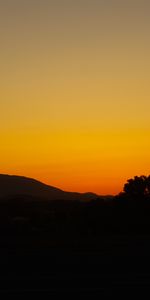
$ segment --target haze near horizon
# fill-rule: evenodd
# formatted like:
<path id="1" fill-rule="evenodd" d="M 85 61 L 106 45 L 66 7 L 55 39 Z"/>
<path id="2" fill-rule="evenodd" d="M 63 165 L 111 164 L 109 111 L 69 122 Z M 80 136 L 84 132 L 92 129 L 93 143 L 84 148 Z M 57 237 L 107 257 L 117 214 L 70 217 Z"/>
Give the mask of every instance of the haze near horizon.
<path id="1" fill-rule="evenodd" d="M 15 174 L 39 179 L 41 181 L 68 191 L 85 192 L 89 191 L 101 194 L 118 194 L 122 189 L 123 183 L 129 178 L 135 175 L 148 174 L 150 169 L 150 123 L 149 118 L 150 100 L 150 41 L 149 37 L 150 19 L 150 3 L 145 0 L 128 0 L 124 1 L 110 0 L 106 1 L 90 0 L 78 0 L 74 1 L 62 0 L 20 0 L 1 0 L 0 5 L 0 27 L 1 45 L 0 54 L 1 58 L 0 87 L 1 109 L 0 127 L 1 145 L 0 151 L 1 163 L 1 173 Z"/>

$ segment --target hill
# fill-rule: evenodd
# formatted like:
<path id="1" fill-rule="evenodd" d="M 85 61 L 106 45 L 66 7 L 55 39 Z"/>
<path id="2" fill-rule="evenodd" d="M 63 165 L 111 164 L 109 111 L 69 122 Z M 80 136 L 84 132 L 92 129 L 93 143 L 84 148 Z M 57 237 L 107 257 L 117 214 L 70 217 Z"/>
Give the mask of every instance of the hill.
<path id="1" fill-rule="evenodd" d="M 45 200 L 76 200 L 87 201 L 95 199 L 99 197 L 99 196 L 93 193 L 81 193 L 67 192 L 55 187 L 47 185 L 41 182 L 34 179 L 29 178 L 21 176 L 8 175 L 0 174 L 0 199 L 4 198 L 20 196 L 25 196 L 36 197 L 41 198 Z"/>

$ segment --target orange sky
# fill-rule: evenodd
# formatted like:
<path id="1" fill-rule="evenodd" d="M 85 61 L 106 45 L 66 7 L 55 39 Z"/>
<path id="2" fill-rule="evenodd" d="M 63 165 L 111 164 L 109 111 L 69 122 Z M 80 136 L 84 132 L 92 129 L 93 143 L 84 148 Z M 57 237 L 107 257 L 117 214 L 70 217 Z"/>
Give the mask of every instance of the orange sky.
<path id="1" fill-rule="evenodd" d="M 36 178 L 42 181 L 69 191 L 91 191 L 103 194 L 115 194 L 122 190 L 124 182 L 129 178 L 135 175 L 149 174 L 150 168 L 150 78 L 150 41 L 149 37 L 150 19 L 150 4 L 145 0 L 118 1 L 114 0 L 105 1 L 89 0 L 72 1 L 62 0 L 49 1 L 21 0 L 2 0 L 0 4 L 0 31 L 1 40 L 0 55 L 1 59 L 0 78 L 0 129 L 1 145 L 0 149 L 1 173 L 17 174 Z"/>

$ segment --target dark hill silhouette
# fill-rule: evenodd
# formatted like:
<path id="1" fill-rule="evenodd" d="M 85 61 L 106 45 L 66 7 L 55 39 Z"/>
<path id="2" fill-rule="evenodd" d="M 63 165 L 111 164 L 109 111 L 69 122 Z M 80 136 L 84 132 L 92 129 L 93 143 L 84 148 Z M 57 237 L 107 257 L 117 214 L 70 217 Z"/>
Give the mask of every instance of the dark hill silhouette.
<path id="1" fill-rule="evenodd" d="M 0 198 L 4 198 L 20 196 L 29 196 L 41 198 L 49 200 L 62 200 L 60 199 L 67 200 L 77 200 L 86 201 L 95 199 L 100 196 L 93 193 L 82 193 L 66 192 L 58 188 L 47 185 L 41 182 L 34 179 L 29 178 L 21 176 L 7 175 L 0 174 Z"/>
<path id="2" fill-rule="evenodd" d="M 0 293 L 8 291 L 7 295 L 27 295 L 35 292 L 34 296 L 48 292 L 53 297 L 56 290 L 61 297 L 66 289 L 68 296 L 73 294 L 80 295 L 85 291 L 92 296 L 106 289 L 112 297 L 112 292 L 115 288 L 121 297 L 120 291 L 127 292 L 127 297 L 131 292 L 131 288 L 139 294 L 139 289 L 142 289 L 142 299 L 144 290 L 149 292 L 150 282 L 150 176 L 137 176 L 128 180 L 124 187 L 123 192 L 107 201 L 101 201 L 97 198 L 90 201 L 70 201 L 70 199 L 81 200 L 90 199 L 98 196 L 91 194 L 68 193 L 56 188 L 45 185 L 35 180 L 23 177 L 0 175 L 0 189 L 1 193 L 0 210 Z"/>

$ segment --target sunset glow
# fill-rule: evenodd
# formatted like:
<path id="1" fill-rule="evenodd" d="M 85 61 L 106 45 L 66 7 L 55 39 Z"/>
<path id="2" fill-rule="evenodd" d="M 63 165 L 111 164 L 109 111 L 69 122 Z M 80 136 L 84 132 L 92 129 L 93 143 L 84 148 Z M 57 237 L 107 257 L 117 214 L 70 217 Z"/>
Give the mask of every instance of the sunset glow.
<path id="1" fill-rule="evenodd" d="M 1 166 L 0 173 L 6 173 L 33 177 L 51 185 L 70 191 L 90 191 L 102 194 L 115 194 L 121 191 L 124 183 L 127 179 L 135 175 L 149 174 L 150 168 L 150 43 L 149 35 L 150 21 L 150 3 L 145 0 L 116 1 L 78 0 L 74 1 L 60 0 L 50 1 L 44 0 L 40 1 L 30 0 L 13 1 L 9 0 L 0 2 L 0 27 L 1 45 L 0 52 L 1 60 L 0 83 L 0 108 L 1 112 L 0 125 L 0 135 L 1 139 L 0 156 Z"/>

